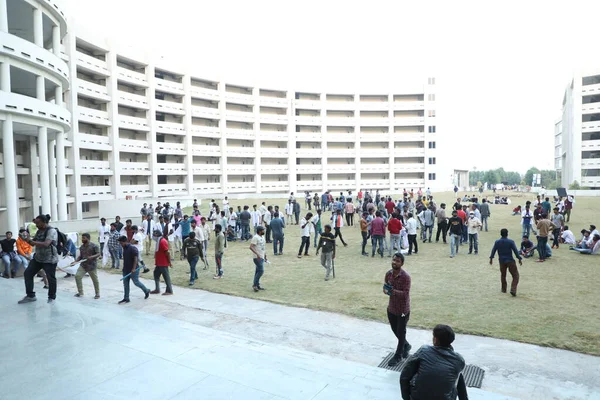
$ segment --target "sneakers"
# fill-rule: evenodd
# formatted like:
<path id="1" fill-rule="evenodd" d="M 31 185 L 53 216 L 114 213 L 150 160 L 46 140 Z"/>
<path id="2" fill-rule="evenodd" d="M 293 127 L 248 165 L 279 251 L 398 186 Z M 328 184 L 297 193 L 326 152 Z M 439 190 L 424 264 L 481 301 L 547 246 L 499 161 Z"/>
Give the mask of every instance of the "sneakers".
<path id="1" fill-rule="evenodd" d="M 119 306 L 121 304 L 129 303 L 131 301 L 128 299 L 124 299 L 118 302 Z"/>
<path id="2" fill-rule="evenodd" d="M 79 297 L 77 298 L 82 297 L 83 297 L 83 294 L 77 293 L 73 296 L 75 297 Z"/>
<path id="3" fill-rule="evenodd" d="M 213 276 L 213 279 L 222 279 L 222 276 L 220 275 L 217 275 Z"/>
<path id="4" fill-rule="evenodd" d="M 153 290 L 149 292 L 151 293 L 149 294 L 160 294 L 160 290 Z"/>
<path id="5" fill-rule="evenodd" d="M 151 269 L 145 268 L 144 267 L 143 273 L 148 273 L 150 270 Z"/>
<path id="6" fill-rule="evenodd" d="M 253 288 L 254 292 L 258 292 L 259 290 L 260 289 L 256 286 L 251 287 Z"/>
<path id="7" fill-rule="evenodd" d="M 302 258 L 302 256 L 303 255 L 299 254 L 298 253 L 297 258 Z"/>
<path id="8" fill-rule="evenodd" d="M 55 300 L 56 299 L 48 298 L 47 301 L 48 304 L 53 304 Z"/>
<path id="9" fill-rule="evenodd" d="M 189 283 L 189 286 L 193 286 L 194 284 L 193 280 L 192 282 L 191 280 Z"/>
<path id="10" fill-rule="evenodd" d="M 100 299 L 100 295 L 98 294 L 97 293 L 94 297 L 94 299 Z"/>
<path id="11" fill-rule="evenodd" d="M 516 297 L 516 292 L 511 291 L 510 294 L 514 297 Z"/>
<path id="12" fill-rule="evenodd" d="M 19 301 L 18 300 L 18 304 L 24 304 L 37 301 L 37 298 L 35 297 L 31 297 L 25 296 L 24 298 Z"/>
<path id="13" fill-rule="evenodd" d="M 147 290 L 145 294 L 145 295 L 144 299 L 148 299 L 151 292 L 150 290 Z"/>
<path id="14" fill-rule="evenodd" d="M 173 295 L 173 292 L 165 292 L 161 295 L 166 296 Z"/>

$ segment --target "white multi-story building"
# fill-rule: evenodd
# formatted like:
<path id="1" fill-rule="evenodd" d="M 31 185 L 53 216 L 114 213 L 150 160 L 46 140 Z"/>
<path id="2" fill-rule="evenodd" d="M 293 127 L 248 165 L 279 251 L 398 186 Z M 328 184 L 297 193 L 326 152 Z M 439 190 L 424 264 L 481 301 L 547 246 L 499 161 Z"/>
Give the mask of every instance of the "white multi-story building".
<path id="1" fill-rule="evenodd" d="M 201 66 L 186 68 L 159 60 L 133 49 L 125 49 L 93 34 L 74 32 L 55 0 L 0 0 L 0 60 L 1 72 L 0 113 L 3 162 L 0 168 L 0 225 L 13 229 L 40 212 L 49 213 L 59 220 L 98 217 L 98 202 L 129 198 L 187 198 L 206 195 L 339 191 L 365 189 L 397 192 L 405 188 L 440 187 L 436 143 L 435 78 L 399 90 L 372 93 L 299 91 L 230 83 L 203 76 Z"/>
<path id="2" fill-rule="evenodd" d="M 600 67 L 577 74 L 566 88 L 562 104 L 562 119 L 555 124 L 555 167 L 560 174 L 563 187 L 567 187 L 575 181 L 579 182 L 581 186 L 593 189 L 600 189 Z"/>

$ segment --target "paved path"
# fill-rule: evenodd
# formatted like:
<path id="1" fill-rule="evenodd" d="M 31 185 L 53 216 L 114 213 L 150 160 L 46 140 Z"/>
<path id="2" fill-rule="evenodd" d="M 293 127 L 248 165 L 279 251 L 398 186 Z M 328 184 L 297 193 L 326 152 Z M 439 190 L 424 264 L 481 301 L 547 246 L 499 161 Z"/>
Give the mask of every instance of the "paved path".
<path id="1" fill-rule="evenodd" d="M 394 339 L 387 325 L 336 314 L 283 306 L 266 302 L 178 287 L 174 296 L 154 296 L 145 302 L 139 289 L 133 288 L 131 303 L 125 306 L 114 305 L 122 298 L 122 287 L 118 276 L 100 272 L 102 300 L 74 299 L 74 279 L 59 279 L 59 299 L 49 312 L 46 303 L 39 300 L 35 305 L 17 306 L 16 301 L 22 295 L 23 284 L 20 280 L 2 281 L 0 296 L 2 310 L 14 323 L 10 326 L 30 325 L 22 338 L 18 332 L 7 337 L 6 325 L 0 329 L 2 341 L 17 340 L 21 349 L 28 330 L 51 325 L 59 328 L 59 333 L 53 336 L 60 342 L 64 334 L 78 355 L 70 355 L 78 361 L 89 346 L 84 334 L 159 357 L 161 362 L 176 362 L 242 385 L 240 390 L 250 387 L 275 397 L 244 397 L 248 398 L 362 398 L 399 398 L 397 374 L 373 367 L 392 349 Z M 486 369 L 483 390 L 522 399 L 600 399 L 600 358 L 502 340 L 458 334 L 454 347 L 471 363 Z M 324 364 L 335 370 L 324 373 L 319 391 L 284 393 L 263 385 L 252 371 L 259 370 L 276 381 L 283 376 L 296 379 L 303 377 L 300 370 L 287 371 L 286 368 L 298 368 L 318 373 Z M 414 349 L 431 341 L 431 332 L 410 329 L 408 335 Z M 352 388 L 344 396 L 345 384 L 367 377 L 370 383 L 361 389 Z M 250 367 L 247 372 L 253 379 L 242 381 L 234 370 L 247 363 Z M 197 358 L 204 360 L 197 366 L 183 356 L 191 351 L 197 352 Z M 496 398 L 489 393 L 471 390 L 471 398 Z M 349 373 L 346 379 L 337 375 L 337 368 L 368 372 Z M 138 330 L 129 330 L 129 318 L 140 324 Z M 135 332 L 152 332 L 141 340 L 135 340 Z M 62 372 L 55 372 L 54 378 L 73 372 L 68 368 Z M 87 293 L 92 294 L 90 279 L 84 281 Z M 299 358 L 311 360 L 309 364 L 298 367 Z M 0 350 L 0 357 L 6 360 L 5 353 L 10 347 Z M 317 397 L 323 389 L 327 397 Z M 71 397 L 73 398 L 108 398 L 110 397 Z M 143 369 L 140 373 L 155 375 Z M 257 346 L 261 354 L 253 354 Z M 172 359 L 181 356 L 185 361 Z M 19 310 L 27 307 L 27 314 Z M 1 388 L 6 377 L 0 379 Z M 128 368 L 139 368 L 137 363 Z"/>

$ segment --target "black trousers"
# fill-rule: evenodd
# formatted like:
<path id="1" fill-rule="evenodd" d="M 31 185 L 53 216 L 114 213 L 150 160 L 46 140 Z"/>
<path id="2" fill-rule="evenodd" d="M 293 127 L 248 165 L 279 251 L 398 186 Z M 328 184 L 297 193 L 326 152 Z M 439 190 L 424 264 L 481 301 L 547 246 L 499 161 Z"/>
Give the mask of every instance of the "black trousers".
<path id="1" fill-rule="evenodd" d="M 560 228 L 555 228 L 552 233 L 553 233 L 553 242 L 552 246 L 560 247 L 559 246 Z"/>
<path id="2" fill-rule="evenodd" d="M 368 232 L 361 231 L 362 237 L 362 253 L 364 254 L 365 252 L 365 248 L 367 243 L 368 237 Z"/>
<path id="3" fill-rule="evenodd" d="M 346 243 L 343 238 L 341 233 L 341 229 L 336 227 L 335 229 L 334 227 L 335 233 L 335 238 L 337 238 L 339 237 L 343 245 L 346 245 Z"/>
<path id="4" fill-rule="evenodd" d="M 414 247 L 414 253 L 417 254 L 418 252 L 417 234 L 410 234 L 406 236 L 408 236 L 409 248 L 408 255 L 412 254 L 413 250 L 413 245 Z"/>
<path id="5" fill-rule="evenodd" d="M 446 243 L 447 241 L 448 222 L 445 220 L 441 222 L 438 222 L 437 226 L 436 237 L 436 242 L 438 242 L 440 237 L 440 233 L 442 233 L 443 238 L 443 242 Z"/>
<path id="6" fill-rule="evenodd" d="M 346 218 L 346 224 L 349 226 L 353 226 L 353 217 L 354 213 L 347 213 L 345 214 Z"/>
<path id="7" fill-rule="evenodd" d="M 404 315 L 404 317 L 401 315 L 397 315 L 393 314 L 388 311 L 388 319 L 391 328 L 394 334 L 397 338 L 398 342 L 395 355 L 404 357 L 407 356 L 409 343 L 406 339 L 406 330 L 407 324 L 409 320 L 410 313 Z"/>
<path id="8" fill-rule="evenodd" d="M 265 237 L 266 243 L 270 243 L 271 241 L 271 229 L 270 225 L 267 225 L 266 228 L 266 232 Z"/>
<path id="9" fill-rule="evenodd" d="M 298 253 L 298 255 L 302 255 L 303 249 L 305 255 L 308 255 L 308 251 L 310 247 L 310 236 L 302 236 L 301 239 L 301 244 Z"/>
<path id="10" fill-rule="evenodd" d="M 32 298 L 35 297 L 34 284 L 34 278 L 39 271 L 43 269 L 47 277 L 49 286 L 48 295 L 48 299 L 55 299 L 57 289 L 56 270 L 57 264 L 41 263 L 33 259 L 30 262 L 24 273 L 24 279 L 26 292 L 27 296 Z"/>

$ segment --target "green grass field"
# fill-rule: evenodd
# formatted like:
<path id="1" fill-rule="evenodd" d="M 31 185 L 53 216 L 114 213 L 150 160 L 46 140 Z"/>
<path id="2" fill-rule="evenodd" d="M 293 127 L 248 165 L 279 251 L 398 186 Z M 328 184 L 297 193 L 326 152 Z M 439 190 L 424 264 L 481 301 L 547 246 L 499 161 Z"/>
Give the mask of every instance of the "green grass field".
<path id="1" fill-rule="evenodd" d="M 467 255 L 467 246 L 461 246 L 458 257 L 449 259 L 449 245 L 419 242 L 419 254 L 407 257 L 405 268 L 412 276 L 410 326 L 428 329 L 439 323 L 449 324 L 458 332 L 506 339 L 600 355 L 600 329 L 598 284 L 600 280 L 600 257 L 583 255 L 569 251 L 567 245 L 553 251 L 553 257 L 544 264 L 525 259 L 519 270 L 521 278 L 516 299 L 500 292 L 500 277 L 497 256 L 493 266 L 489 266 L 489 254 L 501 228 L 508 228 L 510 237 L 520 244 L 520 217 L 510 215 L 514 206 L 535 198 L 531 195 L 510 193 L 513 205 L 491 205 L 490 231 L 480 233 L 480 255 Z M 309 257 L 296 258 L 300 242 L 300 227 L 293 225 L 286 228 L 284 256 L 272 257 L 272 247 L 267 244 L 267 254 L 272 264 L 265 264 L 265 274 L 260 282 L 267 290 L 256 293 L 251 289 L 254 269 L 248 242 L 230 242 L 223 258 L 225 275 L 223 280 L 214 280 L 214 253 L 211 242 L 208 270 L 199 269 L 200 278 L 193 288 L 269 301 L 282 304 L 347 314 L 356 317 L 386 322 L 387 297 L 381 291 L 384 273 L 390 268 L 391 258 L 361 257 L 359 226 L 343 227 L 343 235 L 349 246 L 339 246 L 335 262 L 336 280 L 324 281 L 324 271 L 312 247 Z M 579 231 L 591 223 L 600 224 L 600 212 L 595 198 L 578 198 L 569 227 L 579 237 Z M 174 284 L 188 287 L 189 269 L 187 262 L 177 260 L 171 272 Z M 446 202 L 449 209 L 453 203 L 453 193 L 434 194 L 437 203 Z M 260 204 L 261 199 L 231 200 L 232 206 Z M 270 199 L 267 204 L 285 205 L 286 199 Z M 202 214 L 208 215 L 208 199 L 203 199 Z M 370 240 L 367 247 L 370 254 Z"/>

